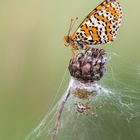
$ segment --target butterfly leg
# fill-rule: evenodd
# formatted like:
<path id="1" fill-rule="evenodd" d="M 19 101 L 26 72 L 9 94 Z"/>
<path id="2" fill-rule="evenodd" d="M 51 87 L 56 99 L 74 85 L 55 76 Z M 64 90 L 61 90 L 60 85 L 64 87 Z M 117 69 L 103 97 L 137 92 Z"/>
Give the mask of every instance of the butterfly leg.
<path id="1" fill-rule="evenodd" d="M 72 53 L 72 57 L 74 57 L 76 54 L 76 49 L 72 48 L 74 47 L 70 45 L 70 48 Z"/>

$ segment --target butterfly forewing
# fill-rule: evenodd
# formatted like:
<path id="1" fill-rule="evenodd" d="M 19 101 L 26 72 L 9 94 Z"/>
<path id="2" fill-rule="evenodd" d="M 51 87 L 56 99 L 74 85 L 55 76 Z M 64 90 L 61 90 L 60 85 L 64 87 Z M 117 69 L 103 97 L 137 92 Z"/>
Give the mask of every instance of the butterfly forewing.
<path id="1" fill-rule="evenodd" d="M 118 29 L 121 23 L 122 17 L 122 9 L 118 1 L 116 0 L 107 0 L 103 2 L 92 11 L 89 14 L 85 19 L 80 25 L 74 34 L 72 35 L 71 36 L 72 41 L 76 44 L 95 45 L 101 44 L 105 44 L 109 42 L 112 42 L 116 37 Z"/>

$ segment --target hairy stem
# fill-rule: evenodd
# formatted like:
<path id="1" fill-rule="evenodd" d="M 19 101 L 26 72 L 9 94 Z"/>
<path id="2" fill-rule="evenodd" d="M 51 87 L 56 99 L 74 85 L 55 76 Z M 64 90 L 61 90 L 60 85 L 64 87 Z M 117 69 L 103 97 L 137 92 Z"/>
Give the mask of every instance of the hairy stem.
<path id="1" fill-rule="evenodd" d="M 57 114 L 54 127 L 53 127 L 52 131 L 51 140 L 56 140 L 57 133 L 61 122 L 61 118 L 64 108 L 65 105 L 70 95 L 70 91 L 69 89 L 65 98 L 60 105 L 60 107 Z"/>

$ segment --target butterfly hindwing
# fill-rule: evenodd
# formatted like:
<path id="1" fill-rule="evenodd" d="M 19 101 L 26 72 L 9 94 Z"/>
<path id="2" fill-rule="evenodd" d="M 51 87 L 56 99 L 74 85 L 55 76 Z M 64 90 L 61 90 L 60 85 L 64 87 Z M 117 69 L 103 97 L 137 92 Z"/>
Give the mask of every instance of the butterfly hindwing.
<path id="1" fill-rule="evenodd" d="M 122 9 L 117 0 L 106 0 L 103 2 L 92 11 L 89 14 L 85 19 L 80 25 L 76 31 L 72 36 L 71 34 L 71 38 L 73 41 L 74 42 L 78 44 L 92 45 L 105 44 L 109 42 L 112 42 L 116 37 L 118 29 L 121 23 L 122 17 Z"/>

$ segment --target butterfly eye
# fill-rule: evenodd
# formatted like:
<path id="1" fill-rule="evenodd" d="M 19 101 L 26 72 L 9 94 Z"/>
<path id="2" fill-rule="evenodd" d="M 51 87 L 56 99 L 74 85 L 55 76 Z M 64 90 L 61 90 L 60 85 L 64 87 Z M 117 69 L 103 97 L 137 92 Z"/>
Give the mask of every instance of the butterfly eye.
<path id="1" fill-rule="evenodd" d="M 69 43 L 69 36 L 66 36 L 66 42 Z"/>
<path id="2" fill-rule="evenodd" d="M 69 36 L 64 36 L 64 44 L 65 46 L 69 46 L 70 42 L 70 40 Z"/>

